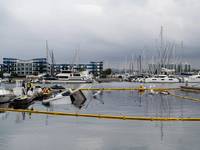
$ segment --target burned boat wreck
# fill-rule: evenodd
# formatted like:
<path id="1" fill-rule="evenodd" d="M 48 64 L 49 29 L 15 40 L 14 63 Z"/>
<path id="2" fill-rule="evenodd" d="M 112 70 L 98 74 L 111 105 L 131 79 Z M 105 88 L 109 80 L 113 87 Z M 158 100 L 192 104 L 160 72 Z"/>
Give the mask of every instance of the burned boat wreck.
<path id="1" fill-rule="evenodd" d="M 66 104 L 73 104 L 75 107 L 80 108 L 82 107 L 87 99 L 86 98 L 82 91 L 79 89 L 76 90 L 68 89 L 64 91 L 55 95 L 54 95 L 51 97 L 42 101 L 42 104 L 47 106 L 52 105 L 61 104 L 59 103 Z"/>

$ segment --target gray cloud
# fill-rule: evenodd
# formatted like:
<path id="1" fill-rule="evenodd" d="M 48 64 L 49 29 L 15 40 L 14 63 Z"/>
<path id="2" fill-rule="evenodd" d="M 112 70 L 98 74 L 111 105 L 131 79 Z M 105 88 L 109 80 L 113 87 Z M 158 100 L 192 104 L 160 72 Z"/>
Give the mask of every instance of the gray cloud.
<path id="1" fill-rule="evenodd" d="M 164 36 L 170 41 L 180 44 L 181 41 L 184 41 L 184 52 L 183 56 L 190 62 L 197 63 L 190 58 L 198 59 L 200 46 L 198 41 L 200 33 L 199 27 L 200 25 L 199 14 L 200 2 L 197 0 L 168 0 L 164 1 L 156 0 L 103 0 L 99 1 L 95 0 L 84 0 L 86 1 L 76 0 L 72 1 L 64 0 L 55 1 L 51 0 L 36 0 L 32 1 L 20 0 L 8 0 L 4 1 L 0 1 L 0 57 L 9 57 L 28 58 L 45 56 L 45 40 L 49 40 L 49 47 L 55 49 L 56 62 L 71 62 L 75 49 L 80 48 L 80 61 L 87 62 L 90 60 L 103 60 L 111 62 L 115 62 L 133 54 L 141 53 L 141 50 L 148 52 L 148 55 L 155 55 L 156 50 L 155 40 L 159 38 L 160 25 L 164 25 Z M 183 54 L 177 48 L 177 54 Z"/>

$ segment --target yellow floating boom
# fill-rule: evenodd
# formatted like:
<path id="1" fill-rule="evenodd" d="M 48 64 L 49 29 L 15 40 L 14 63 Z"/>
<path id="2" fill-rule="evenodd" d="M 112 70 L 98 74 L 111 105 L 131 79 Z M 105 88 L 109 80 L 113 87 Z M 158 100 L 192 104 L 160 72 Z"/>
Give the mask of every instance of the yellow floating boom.
<path id="1" fill-rule="evenodd" d="M 132 120 L 149 121 L 200 121 L 200 118 L 173 118 L 155 117 L 150 117 L 132 116 L 120 116 L 100 114 L 82 114 L 76 113 L 58 112 L 51 112 L 45 111 L 31 110 L 25 109 L 27 110 L 19 109 L 1 108 L 0 107 L 0 111 L 5 112 L 5 111 L 14 112 L 23 112 L 27 113 L 42 114 L 57 116 L 67 116 L 82 117 L 95 118 L 104 119 L 108 119 L 125 120 Z"/>
<path id="2" fill-rule="evenodd" d="M 137 87 L 135 88 L 80 88 L 80 90 L 87 91 L 94 91 L 98 90 L 103 91 L 127 91 L 138 90 L 136 91 L 144 90 L 148 90 L 161 91 L 176 90 L 181 89 L 179 88 L 147 88 L 143 87 L 145 88 Z"/>
<path id="3" fill-rule="evenodd" d="M 190 97 L 186 96 L 182 96 L 173 94 L 170 93 L 169 95 L 176 97 L 176 98 L 189 100 L 195 102 L 200 102 L 200 99 Z"/>

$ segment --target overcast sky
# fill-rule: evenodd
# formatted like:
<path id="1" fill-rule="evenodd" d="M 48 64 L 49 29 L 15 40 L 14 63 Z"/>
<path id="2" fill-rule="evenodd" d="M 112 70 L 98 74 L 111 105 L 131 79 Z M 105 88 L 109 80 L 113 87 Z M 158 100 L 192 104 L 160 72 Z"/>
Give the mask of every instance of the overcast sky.
<path id="1" fill-rule="evenodd" d="M 198 61 L 200 54 L 200 0 L 57 0 L 0 0 L 0 60 L 4 57 L 15 57 L 25 59 L 36 57 L 45 57 L 45 40 L 48 40 L 49 48 L 54 50 L 57 63 L 66 63 L 71 62 L 76 49 L 79 49 L 80 62 L 85 62 L 102 60 L 106 62 L 114 63 L 118 61 L 124 61 L 127 56 L 142 54 L 147 55 L 155 55 L 156 51 L 156 44 L 158 44 L 161 24 L 164 28 L 164 38 L 171 42 L 176 43 L 177 47 L 176 49 L 178 57 L 184 61 L 191 63 L 195 66 L 198 66 Z M 183 41 L 183 48 L 181 48 L 181 41 Z"/>

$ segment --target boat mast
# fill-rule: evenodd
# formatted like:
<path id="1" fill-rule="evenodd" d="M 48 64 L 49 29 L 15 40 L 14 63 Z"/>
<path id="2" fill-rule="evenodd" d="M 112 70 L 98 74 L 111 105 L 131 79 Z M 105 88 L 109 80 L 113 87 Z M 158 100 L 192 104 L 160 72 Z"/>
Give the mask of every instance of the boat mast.
<path id="1" fill-rule="evenodd" d="M 51 76 L 54 76 L 54 70 L 55 60 L 54 53 L 53 49 L 50 53 L 51 63 L 50 72 L 51 70 Z"/>
<path id="2" fill-rule="evenodd" d="M 45 45 L 46 53 L 46 57 L 47 67 L 46 74 L 50 73 L 49 72 L 49 68 L 48 70 L 49 67 L 49 62 L 48 61 L 49 57 L 48 59 L 49 53 L 48 41 L 46 39 Z"/>
<path id="3" fill-rule="evenodd" d="M 163 64 L 163 57 L 162 59 L 163 55 L 163 27 L 161 24 L 160 37 L 160 51 L 159 56 L 160 54 L 159 58 L 160 56 L 159 70 L 159 75 L 161 73 L 161 69 Z"/>
<path id="4" fill-rule="evenodd" d="M 48 43 L 47 39 L 45 44 L 46 52 L 46 59 L 48 63 L 49 50 Z"/>

